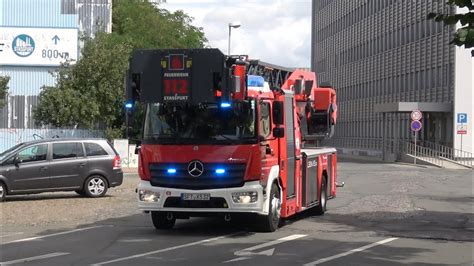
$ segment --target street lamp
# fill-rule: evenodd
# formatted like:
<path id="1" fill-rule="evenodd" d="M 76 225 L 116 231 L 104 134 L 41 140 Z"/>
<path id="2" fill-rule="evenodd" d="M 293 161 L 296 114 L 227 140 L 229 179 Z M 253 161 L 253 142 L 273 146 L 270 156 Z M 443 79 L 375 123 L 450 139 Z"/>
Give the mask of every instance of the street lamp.
<path id="1" fill-rule="evenodd" d="M 241 23 L 237 21 L 238 22 L 232 22 L 228 24 L 229 31 L 228 48 L 228 55 L 230 55 L 231 38 L 231 29 L 234 28 L 239 28 L 241 25 Z"/>

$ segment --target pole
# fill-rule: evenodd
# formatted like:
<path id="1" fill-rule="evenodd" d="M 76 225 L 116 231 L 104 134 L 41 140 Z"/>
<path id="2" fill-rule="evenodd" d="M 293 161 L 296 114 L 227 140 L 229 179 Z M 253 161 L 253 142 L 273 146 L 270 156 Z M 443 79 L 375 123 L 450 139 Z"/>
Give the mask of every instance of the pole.
<path id="1" fill-rule="evenodd" d="M 231 27 L 229 24 L 228 29 L 229 27 L 229 32 L 228 47 L 228 54 L 230 57 L 230 52 L 231 38 Z"/>
<path id="2" fill-rule="evenodd" d="M 384 162 L 386 159 L 386 149 L 385 151 L 386 145 L 386 125 L 387 127 L 386 118 L 386 114 L 384 111 L 382 114 L 382 124 L 383 122 L 382 129 L 382 158 Z"/>
<path id="3" fill-rule="evenodd" d="M 415 131 L 415 143 L 414 148 L 415 146 L 414 155 L 414 164 L 416 165 L 417 148 L 417 139 L 418 131 Z"/>

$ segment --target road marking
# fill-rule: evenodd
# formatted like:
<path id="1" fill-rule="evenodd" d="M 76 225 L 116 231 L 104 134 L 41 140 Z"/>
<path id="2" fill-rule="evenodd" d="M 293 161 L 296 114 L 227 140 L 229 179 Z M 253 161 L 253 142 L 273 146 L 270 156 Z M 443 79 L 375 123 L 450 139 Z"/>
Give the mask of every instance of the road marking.
<path id="1" fill-rule="evenodd" d="M 26 258 L 25 258 L 14 260 L 4 262 L 0 262 L 0 265 L 8 265 L 20 263 L 25 263 L 33 261 L 38 260 L 56 257 L 70 254 L 71 253 L 57 252 L 56 253 L 52 253 L 43 255 Z"/>
<path id="2" fill-rule="evenodd" d="M 11 236 L 23 234 L 23 232 L 14 232 L 16 233 L 4 234 L 6 235 L 1 235 L 0 238 L 10 237 Z"/>
<path id="3" fill-rule="evenodd" d="M 242 232 L 238 232 L 236 233 L 230 234 L 212 238 L 207 239 L 189 243 L 162 249 L 134 255 L 120 258 L 108 261 L 100 262 L 101 263 L 92 264 L 92 266 L 97 266 L 114 263 L 127 260 L 143 257 L 156 254 L 165 252 L 179 249 L 188 247 L 207 243 L 215 241 L 240 234 L 244 233 Z"/>
<path id="4" fill-rule="evenodd" d="M 385 244 L 398 239 L 399 238 L 388 238 L 383 240 L 370 244 L 342 253 L 315 261 L 305 264 L 304 265 L 304 266 L 308 266 L 320 264 L 339 258 L 358 252 L 363 251 L 365 250 L 376 246 Z"/>
<path id="5" fill-rule="evenodd" d="M 295 240 L 301 238 L 308 236 L 304 234 L 295 234 L 293 235 L 292 235 L 275 240 L 244 249 L 239 251 L 234 252 L 234 255 L 239 256 L 246 256 L 253 255 L 252 251 L 275 245 L 289 241 Z"/>
<path id="6" fill-rule="evenodd" d="M 149 242 L 153 240 L 151 239 L 121 239 L 123 240 L 118 240 L 118 242 L 131 243 L 145 242 Z"/>
<path id="7" fill-rule="evenodd" d="M 4 243 L 1 243 L 1 245 L 9 244 L 14 243 L 25 242 L 29 241 L 38 240 L 45 238 L 61 235 L 73 233 L 87 230 L 99 228 L 104 227 L 106 226 L 94 226 L 92 227 L 88 227 L 76 229 L 68 231 L 62 232 L 46 235 L 21 239 L 8 242 Z"/>
<path id="8" fill-rule="evenodd" d="M 272 248 L 258 252 L 253 252 L 253 251 L 275 245 L 305 237 L 308 235 L 302 234 L 295 234 L 293 235 L 287 236 L 282 238 L 265 243 L 261 244 L 241 250 L 234 252 L 235 257 L 236 256 L 240 256 L 240 257 L 225 261 L 222 263 L 226 263 L 240 261 L 248 259 L 252 258 L 248 256 L 264 255 L 262 256 L 271 256 L 274 254 L 275 248 Z"/>

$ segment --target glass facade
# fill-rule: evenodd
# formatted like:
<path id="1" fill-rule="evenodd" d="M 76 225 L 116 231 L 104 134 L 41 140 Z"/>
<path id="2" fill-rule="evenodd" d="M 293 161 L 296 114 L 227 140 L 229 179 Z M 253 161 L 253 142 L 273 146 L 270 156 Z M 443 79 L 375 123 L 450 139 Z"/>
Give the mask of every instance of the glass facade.
<path id="1" fill-rule="evenodd" d="M 356 1 L 334 0 L 313 0 L 312 21 L 312 68 L 318 75 L 319 82 L 328 82 L 337 90 L 339 116 L 335 136 L 325 144 L 334 146 L 373 150 L 381 150 L 384 126 L 386 139 L 410 140 L 414 135 L 410 130 L 410 113 L 395 112 L 386 114 L 386 124 L 383 123 L 383 114 L 375 110 L 375 105 L 404 102 L 423 102 L 446 104 L 452 104 L 454 99 L 454 47 L 450 43 L 454 29 L 426 18 L 430 12 L 443 13 L 453 12 L 443 1 L 429 0 L 366 0 Z M 419 136 L 421 140 L 452 146 L 453 112 L 429 112 L 424 114 L 423 123 L 424 129 Z"/>

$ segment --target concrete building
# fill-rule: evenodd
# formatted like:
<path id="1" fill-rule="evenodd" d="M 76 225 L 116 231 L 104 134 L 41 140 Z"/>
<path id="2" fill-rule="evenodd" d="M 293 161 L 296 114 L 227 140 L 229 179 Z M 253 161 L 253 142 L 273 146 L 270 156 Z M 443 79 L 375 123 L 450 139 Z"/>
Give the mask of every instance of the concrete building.
<path id="1" fill-rule="evenodd" d="M 472 121 L 474 113 L 474 62 L 468 50 L 449 44 L 455 29 L 426 18 L 429 13 L 451 13 L 455 11 L 445 5 L 443 1 L 429 0 L 359 0 L 355 1 L 337 0 L 313 0 L 312 18 L 312 69 L 318 73 L 319 82 L 329 82 L 336 88 L 338 97 L 339 121 L 334 138 L 326 144 L 363 151 L 381 156 L 385 149 L 387 157 L 398 156 L 401 148 L 407 143 L 413 142 L 414 133 L 410 128 L 411 121 L 410 112 L 417 109 L 423 113 L 422 128 L 418 135 L 419 144 L 436 149 L 441 145 L 472 153 L 461 155 L 465 157 L 473 156 L 474 148 Z"/>
<path id="2" fill-rule="evenodd" d="M 77 130 L 44 129 L 37 128 L 32 117 L 32 112 L 37 103 L 37 99 L 41 87 L 54 85 L 55 81 L 52 74 L 65 59 L 76 60 L 80 55 L 81 43 L 79 37 L 84 36 L 93 36 L 95 32 L 100 31 L 111 32 L 112 24 L 112 0 L 0 0 L 0 75 L 10 76 L 8 102 L 7 106 L 0 111 L 0 152 L 16 143 L 32 139 L 39 136 L 47 137 L 56 136 L 83 136 L 92 134 L 92 132 Z"/>

